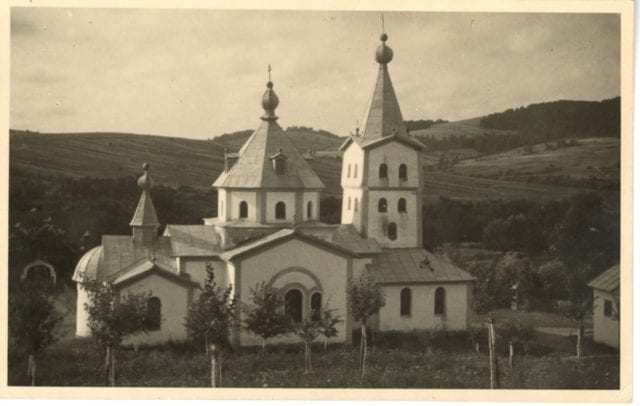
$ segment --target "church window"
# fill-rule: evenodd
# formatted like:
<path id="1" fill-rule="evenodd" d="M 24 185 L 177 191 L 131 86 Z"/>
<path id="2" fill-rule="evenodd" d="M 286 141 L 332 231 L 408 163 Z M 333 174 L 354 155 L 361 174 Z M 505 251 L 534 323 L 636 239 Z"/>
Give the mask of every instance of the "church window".
<path id="1" fill-rule="evenodd" d="M 347 204 L 347 210 L 351 210 L 351 197 L 348 197 Z"/>
<path id="2" fill-rule="evenodd" d="M 322 315 L 321 313 L 322 309 L 322 295 L 320 292 L 316 292 L 312 294 L 311 299 L 311 320 L 316 321 L 320 320 Z"/>
<path id="3" fill-rule="evenodd" d="M 283 175 L 285 172 L 285 160 L 281 158 L 279 159 L 275 159 L 275 171 L 277 175 Z"/>
<path id="4" fill-rule="evenodd" d="M 354 178 L 357 178 L 358 174 L 358 166 L 359 165 L 355 164 L 354 169 Z"/>
<path id="5" fill-rule="evenodd" d="M 286 207 L 285 203 L 280 201 L 281 202 L 276 203 L 275 208 L 275 218 L 278 219 L 285 219 L 286 217 Z"/>
<path id="6" fill-rule="evenodd" d="M 350 178 L 351 174 L 351 164 L 348 164 L 347 171 L 347 178 Z"/>
<path id="7" fill-rule="evenodd" d="M 405 213 L 407 212 L 406 205 L 406 201 L 404 198 L 400 198 L 398 201 L 397 205 L 397 209 L 399 213 Z"/>
<path id="8" fill-rule="evenodd" d="M 161 300 L 157 297 L 152 297 L 147 300 L 146 305 L 146 312 L 145 321 L 146 327 L 150 330 L 159 330 L 161 326 Z"/>
<path id="9" fill-rule="evenodd" d="M 358 198 L 356 197 L 354 201 L 354 211 L 358 211 Z"/>
<path id="10" fill-rule="evenodd" d="M 301 291 L 297 289 L 290 289 L 285 295 L 285 313 L 291 317 L 294 322 L 302 322 L 302 307 L 303 297 Z"/>
<path id="11" fill-rule="evenodd" d="M 378 202 L 378 211 L 381 212 L 387 212 L 387 201 L 385 198 L 381 198 Z"/>
<path id="12" fill-rule="evenodd" d="M 241 201 L 239 207 L 239 217 L 242 218 L 247 218 L 248 216 L 248 205 L 246 201 Z"/>
<path id="13" fill-rule="evenodd" d="M 411 314 L 411 291 L 409 288 L 405 288 L 401 290 L 400 305 L 400 315 L 403 316 L 410 316 Z"/>
<path id="14" fill-rule="evenodd" d="M 390 223 L 389 223 L 387 227 L 387 237 L 392 241 L 397 239 L 397 227 L 396 223 L 392 223 L 394 222 Z"/>
<path id="15" fill-rule="evenodd" d="M 313 206 L 312 201 L 309 201 L 307 204 L 307 218 L 310 219 L 312 218 L 313 214 Z"/>
<path id="16" fill-rule="evenodd" d="M 379 167 L 379 177 L 380 179 L 384 179 L 388 178 L 388 169 L 387 165 L 383 163 Z"/>
<path id="17" fill-rule="evenodd" d="M 401 181 L 406 181 L 407 179 L 407 167 L 405 164 L 401 164 L 399 167 L 399 177 Z"/>
<path id="18" fill-rule="evenodd" d="M 437 315 L 444 315 L 445 313 L 445 289 L 442 287 L 438 287 L 435 292 L 435 296 L 434 313 Z"/>

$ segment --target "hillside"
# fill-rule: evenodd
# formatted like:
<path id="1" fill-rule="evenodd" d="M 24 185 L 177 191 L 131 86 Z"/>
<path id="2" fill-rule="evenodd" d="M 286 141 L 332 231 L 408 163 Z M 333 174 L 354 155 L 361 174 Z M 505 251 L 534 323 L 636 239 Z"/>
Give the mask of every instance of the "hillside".
<path id="1" fill-rule="evenodd" d="M 315 151 L 332 150 L 336 150 L 344 140 L 336 135 L 326 131 L 320 130 L 315 130 L 311 128 L 298 126 L 292 126 L 285 129 L 285 131 L 289 136 L 295 145 L 301 153 L 306 153 L 311 150 Z M 238 151 L 254 131 L 252 130 L 245 130 L 232 133 L 223 134 L 211 140 L 223 145 L 233 151 Z"/>

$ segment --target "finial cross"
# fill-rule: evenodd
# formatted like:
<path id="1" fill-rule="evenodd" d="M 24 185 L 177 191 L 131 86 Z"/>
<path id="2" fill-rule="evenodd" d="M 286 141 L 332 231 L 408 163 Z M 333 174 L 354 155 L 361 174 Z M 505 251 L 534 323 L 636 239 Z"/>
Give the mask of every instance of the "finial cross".
<path id="1" fill-rule="evenodd" d="M 382 33 L 385 33 L 384 22 L 384 15 L 385 14 L 381 13 L 381 19 Z"/>
<path id="2" fill-rule="evenodd" d="M 272 65 L 268 64 L 268 80 L 271 81 L 271 66 Z"/>

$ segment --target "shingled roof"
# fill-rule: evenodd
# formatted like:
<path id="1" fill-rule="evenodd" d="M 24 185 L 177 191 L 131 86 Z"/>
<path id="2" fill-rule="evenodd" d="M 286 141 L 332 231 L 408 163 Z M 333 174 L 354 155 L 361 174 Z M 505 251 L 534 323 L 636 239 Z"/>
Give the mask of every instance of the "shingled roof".
<path id="1" fill-rule="evenodd" d="M 419 248 L 415 248 L 401 249 L 398 248 L 394 249 L 384 249 L 381 255 L 375 256 L 372 263 L 366 266 L 378 283 L 385 284 L 426 283 L 461 282 L 470 282 L 476 279 L 472 275 L 450 263 L 450 262 L 423 249 Z"/>
<path id="2" fill-rule="evenodd" d="M 619 288 L 620 282 L 620 268 L 619 263 L 604 272 L 592 280 L 588 285 L 590 287 L 610 292 L 614 292 L 615 290 Z"/>
<path id="3" fill-rule="evenodd" d="M 323 183 L 309 165 L 277 122 L 277 117 L 274 112 L 279 102 L 268 82 L 268 90 L 263 98 L 263 105 L 266 114 L 261 118 L 263 121 L 257 130 L 253 133 L 240 150 L 238 159 L 231 169 L 222 173 L 213 184 L 214 187 L 225 188 L 301 189 L 321 189 L 325 187 Z M 283 174 L 277 174 L 273 163 L 273 159 L 285 159 L 285 170 Z"/>

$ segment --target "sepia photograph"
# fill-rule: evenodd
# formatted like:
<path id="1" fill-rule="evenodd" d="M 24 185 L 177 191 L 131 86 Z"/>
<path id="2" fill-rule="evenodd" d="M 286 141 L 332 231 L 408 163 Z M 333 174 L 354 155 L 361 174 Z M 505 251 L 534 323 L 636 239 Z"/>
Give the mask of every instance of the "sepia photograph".
<path id="1" fill-rule="evenodd" d="M 595 393 L 591 399 L 631 400 L 631 161 L 633 4 L 612 7 L 592 1 L 593 9 L 488 10 L 477 7 L 427 10 L 376 8 L 299 9 L 147 7 L 108 8 L 16 5 L 8 8 L 8 79 L 6 251 L 3 298 L 4 393 L 75 397 L 74 389 L 86 397 L 116 398 L 121 388 L 138 388 L 140 396 L 154 397 L 152 388 L 185 388 L 171 398 L 220 398 L 228 388 L 251 388 L 232 396 L 319 398 L 373 397 L 350 389 L 404 389 L 414 400 L 439 398 L 433 390 L 448 389 L 445 399 L 464 399 L 465 390 L 477 390 L 481 398 L 534 399 L 521 389 L 559 400 L 562 393 Z M 403 396 L 382 390 L 380 398 Z"/>

